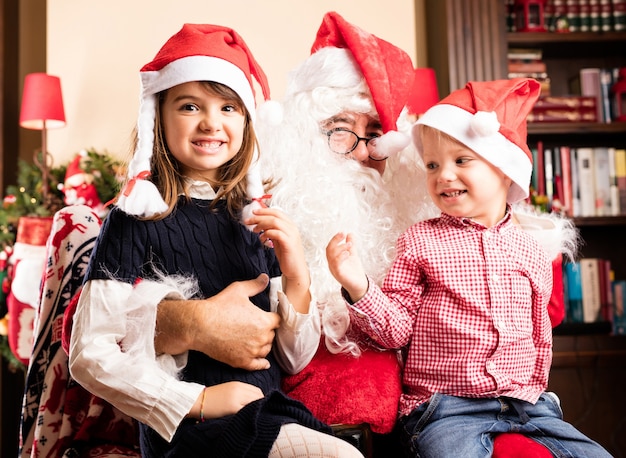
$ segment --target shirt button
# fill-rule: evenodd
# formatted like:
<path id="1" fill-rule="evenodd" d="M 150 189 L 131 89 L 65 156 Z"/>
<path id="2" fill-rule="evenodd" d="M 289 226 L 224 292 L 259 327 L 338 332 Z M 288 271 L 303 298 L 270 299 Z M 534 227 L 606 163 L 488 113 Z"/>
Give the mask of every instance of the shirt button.
<path id="1" fill-rule="evenodd" d="M 497 274 L 492 274 L 492 276 L 491 277 L 494 282 L 498 282 L 500 278 L 501 277 Z"/>
<path id="2" fill-rule="evenodd" d="M 492 361 L 488 361 L 486 365 L 487 369 L 491 371 L 495 369 L 496 366 L 494 362 Z"/>
<path id="3" fill-rule="evenodd" d="M 505 321 L 501 320 L 499 320 L 498 323 L 498 329 L 505 330 L 506 330 L 506 325 Z"/>

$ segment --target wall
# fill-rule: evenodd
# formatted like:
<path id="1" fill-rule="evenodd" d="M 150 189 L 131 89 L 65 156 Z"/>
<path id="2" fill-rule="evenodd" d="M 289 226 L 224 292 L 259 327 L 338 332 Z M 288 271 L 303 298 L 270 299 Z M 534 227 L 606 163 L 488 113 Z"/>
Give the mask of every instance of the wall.
<path id="1" fill-rule="evenodd" d="M 331 10 L 337 11 L 349 21 L 404 49 L 412 58 L 415 66 L 425 66 L 422 0 L 388 0 L 383 8 L 377 0 L 322 0 L 295 2 L 291 0 L 234 0 L 218 2 L 214 0 L 111 0 L 104 2 L 77 0 L 48 0 L 47 45 L 47 72 L 61 77 L 67 121 L 66 127 L 48 132 L 48 146 L 57 163 L 67 162 L 79 149 L 92 147 L 122 157 L 126 155 L 138 107 L 139 69 L 154 56 L 162 44 L 186 22 L 199 23 L 214 23 L 229 26 L 242 35 L 268 76 L 274 100 L 280 98 L 284 92 L 287 73 L 307 56 L 324 13 Z"/>

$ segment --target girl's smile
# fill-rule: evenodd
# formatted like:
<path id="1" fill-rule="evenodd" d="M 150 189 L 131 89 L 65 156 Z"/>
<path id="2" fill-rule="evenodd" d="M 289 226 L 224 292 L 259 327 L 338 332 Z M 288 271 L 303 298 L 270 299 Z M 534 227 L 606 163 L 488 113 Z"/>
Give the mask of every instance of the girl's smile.
<path id="1" fill-rule="evenodd" d="M 243 140 L 245 121 L 244 109 L 234 101 L 214 94 L 203 82 L 190 82 L 178 85 L 168 90 L 162 103 L 162 112 L 164 132 L 169 151 L 180 164 L 182 174 L 194 179 L 212 183 L 216 181 L 218 168 L 235 157 L 241 148 Z"/>

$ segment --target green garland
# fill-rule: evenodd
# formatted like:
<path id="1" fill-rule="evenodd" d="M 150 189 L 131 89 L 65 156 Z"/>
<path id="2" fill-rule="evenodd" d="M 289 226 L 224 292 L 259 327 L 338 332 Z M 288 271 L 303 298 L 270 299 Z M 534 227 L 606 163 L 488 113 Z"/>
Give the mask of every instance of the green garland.
<path id="1" fill-rule="evenodd" d="M 11 185 L 7 187 L 0 209 L 0 253 L 10 248 L 15 243 L 18 221 L 21 216 L 51 216 L 64 206 L 63 199 L 63 194 L 58 185 L 63 183 L 67 169 L 67 165 L 49 169 L 49 195 L 44 203 L 42 188 L 42 172 L 37 165 L 24 161 L 19 161 L 18 168 L 17 185 Z M 114 159 L 107 153 L 99 153 L 92 148 L 83 152 L 80 164 L 82 171 L 93 174 L 96 190 L 100 199 L 104 204 L 114 198 L 118 193 L 120 184 L 121 168 L 120 162 Z M 13 355 L 8 343 L 8 336 L 0 334 L 0 353 L 12 371 L 25 370 L 24 364 Z M 0 295 L 0 320 L 7 314 L 6 295 L 2 289 Z M 0 268 L 0 284 L 5 279 L 7 266 Z"/>

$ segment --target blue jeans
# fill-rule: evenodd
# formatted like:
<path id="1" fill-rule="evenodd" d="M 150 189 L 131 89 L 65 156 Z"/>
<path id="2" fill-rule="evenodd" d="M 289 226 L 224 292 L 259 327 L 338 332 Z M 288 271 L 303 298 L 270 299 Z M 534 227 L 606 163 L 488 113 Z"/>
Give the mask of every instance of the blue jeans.
<path id="1" fill-rule="evenodd" d="M 400 419 L 400 428 L 410 455 L 416 458 L 431 458 L 452 457 L 467 458 L 490 457 L 493 450 L 493 439 L 496 434 L 504 432 L 519 432 L 546 446 L 555 457 L 576 457 L 610 458 L 611 456 L 604 448 L 584 435 L 564 420 L 556 394 L 545 392 L 535 404 L 509 398 L 475 399 L 457 397 L 440 394 L 433 395 L 429 401 L 419 406 L 411 414 Z"/>

